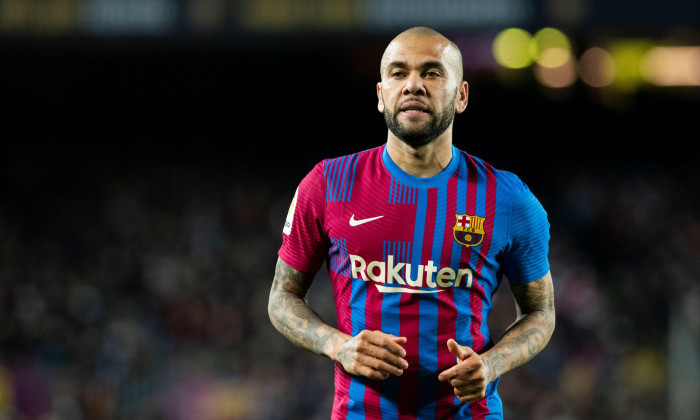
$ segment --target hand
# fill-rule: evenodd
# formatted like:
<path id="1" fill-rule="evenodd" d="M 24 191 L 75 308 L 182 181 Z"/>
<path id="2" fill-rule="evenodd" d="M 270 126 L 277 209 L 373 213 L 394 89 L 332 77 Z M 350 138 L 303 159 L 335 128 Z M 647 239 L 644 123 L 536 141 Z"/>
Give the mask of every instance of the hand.
<path id="1" fill-rule="evenodd" d="M 408 365 L 405 359 L 406 352 L 401 345 L 406 342 L 406 337 L 398 337 L 378 331 L 371 331 L 365 330 L 344 342 L 336 353 L 336 358 L 348 373 L 355 375 L 361 375 L 373 379 L 385 380 L 391 375 L 401 376 Z"/>
<path id="2" fill-rule="evenodd" d="M 447 346 L 450 352 L 457 357 L 457 364 L 441 373 L 437 378 L 441 381 L 448 381 L 454 389 L 455 394 L 461 402 L 479 401 L 485 397 L 486 387 L 490 381 L 489 377 L 490 373 L 488 367 L 479 355 L 470 348 L 466 346 L 461 346 L 453 339 L 447 340 Z"/>

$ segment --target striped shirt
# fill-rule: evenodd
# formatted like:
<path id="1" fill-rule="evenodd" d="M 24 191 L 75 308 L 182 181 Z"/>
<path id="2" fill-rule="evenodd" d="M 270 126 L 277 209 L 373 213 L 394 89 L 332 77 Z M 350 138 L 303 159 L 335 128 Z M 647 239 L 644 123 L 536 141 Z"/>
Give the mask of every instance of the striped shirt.
<path id="1" fill-rule="evenodd" d="M 492 307 L 492 298 L 504 274 L 513 285 L 536 281 L 549 271 L 548 258 L 549 226 L 546 212 L 525 184 L 513 173 L 494 169 L 491 165 L 452 146 L 452 158 L 447 168 L 433 177 L 419 178 L 407 174 L 392 161 L 384 145 L 379 147 L 318 163 L 299 185 L 285 224 L 279 256 L 285 263 L 300 271 L 316 274 L 325 260 L 334 288 L 338 330 L 354 336 L 366 328 L 408 338 L 404 346 L 409 367 L 401 376 L 379 381 L 347 374 L 340 363 L 336 363 L 333 419 L 502 419 L 502 406 L 497 391 L 498 379 L 488 385 L 486 399 L 464 405 L 456 398 L 450 385 L 437 380 L 439 373 L 455 364 L 455 359 L 445 344 L 450 337 L 480 353 L 493 346 L 487 323 Z"/>

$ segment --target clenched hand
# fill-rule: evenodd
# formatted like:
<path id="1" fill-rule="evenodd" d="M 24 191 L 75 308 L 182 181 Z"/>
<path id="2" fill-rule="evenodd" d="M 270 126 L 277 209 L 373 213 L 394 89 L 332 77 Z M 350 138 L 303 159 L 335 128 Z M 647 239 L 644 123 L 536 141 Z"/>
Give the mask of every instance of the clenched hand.
<path id="1" fill-rule="evenodd" d="M 406 341 L 406 337 L 398 337 L 378 331 L 364 330 L 354 337 L 344 342 L 339 350 L 335 353 L 337 359 L 348 373 L 355 375 L 361 375 L 373 379 L 386 379 L 391 375 L 401 376 L 408 367 L 408 362 L 404 359 L 406 352 L 402 346 Z"/>
<path id="2" fill-rule="evenodd" d="M 457 359 L 457 364 L 441 373 L 438 377 L 439 380 L 449 382 L 459 400 L 463 402 L 477 401 L 485 398 L 486 387 L 490 381 L 489 377 L 490 373 L 487 365 L 483 363 L 481 357 L 469 347 L 465 346 L 461 346 L 453 339 L 447 340 L 447 346 L 449 350 Z"/>

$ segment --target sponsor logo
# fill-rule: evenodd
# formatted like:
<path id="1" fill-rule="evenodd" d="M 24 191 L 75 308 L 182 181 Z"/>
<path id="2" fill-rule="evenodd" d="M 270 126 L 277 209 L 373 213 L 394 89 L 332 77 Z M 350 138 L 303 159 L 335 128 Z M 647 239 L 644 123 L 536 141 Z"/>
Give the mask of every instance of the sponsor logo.
<path id="1" fill-rule="evenodd" d="M 387 261 L 372 261 L 368 263 L 361 257 L 357 255 L 349 254 L 351 269 L 351 278 L 375 282 L 378 290 L 383 293 L 437 293 L 451 287 L 455 288 L 460 287 L 471 288 L 473 279 L 473 271 L 468 268 L 461 268 L 456 271 L 450 267 L 441 268 L 435 265 L 433 261 L 429 260 L 426 265 L 418 265 L 415 279 L 411 278 L 412 267 L 410 263 L 395 263 L 395 258 L 392 254 L 387 256 Z"/>
<path id="2" fill-rule="evenodd" d="M 289 235 L 291 232 L 294 216 L 296 205 L 298 193 L 298 187 L 294 196 L 289 208 L 287 216 L 284 224 L 283 231 L 284 234 Z"/>
<path id="3" fill-rule="evenodd" d="M 382 215 L 378 216 L 369 218 L 355 220 L 354 215 L 353 213 L 349 221 L 350 226 L 354 227 L 359 225 L 379 219 L 385 216 Z"/>
<path id="4" fill-rule="evenodd" d="M 453 238 L 459 243 L 467 247 L 473 247 L 478 245 L 482 242 L 485 232 L 483 227 L 484 225 L 485 218 L 474 215 L 460 214 L 456 214 L 456 222 L 453 228 Z"/>

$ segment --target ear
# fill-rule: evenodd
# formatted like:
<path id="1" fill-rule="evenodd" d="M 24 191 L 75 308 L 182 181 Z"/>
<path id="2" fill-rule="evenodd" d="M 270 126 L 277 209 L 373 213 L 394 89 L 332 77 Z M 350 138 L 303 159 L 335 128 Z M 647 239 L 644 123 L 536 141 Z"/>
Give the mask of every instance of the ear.
<path id="1" fill-rule="evenodd" d="M 384 113 L 385 108 L 382 97 L 381 90 L 381 82 L 377 82 L 377 91 L 378 103 L 377 108 L 380 113 Z"/>
<path id="2" fill-rule="evenodd" d="M 467 106 L 468 100 L 469 87 L 467 81 L 462 81 L 458 89 L 458 96 L 455 102 L 455 112 L 459 114 L 460 113 L 464 112 Z"/>

